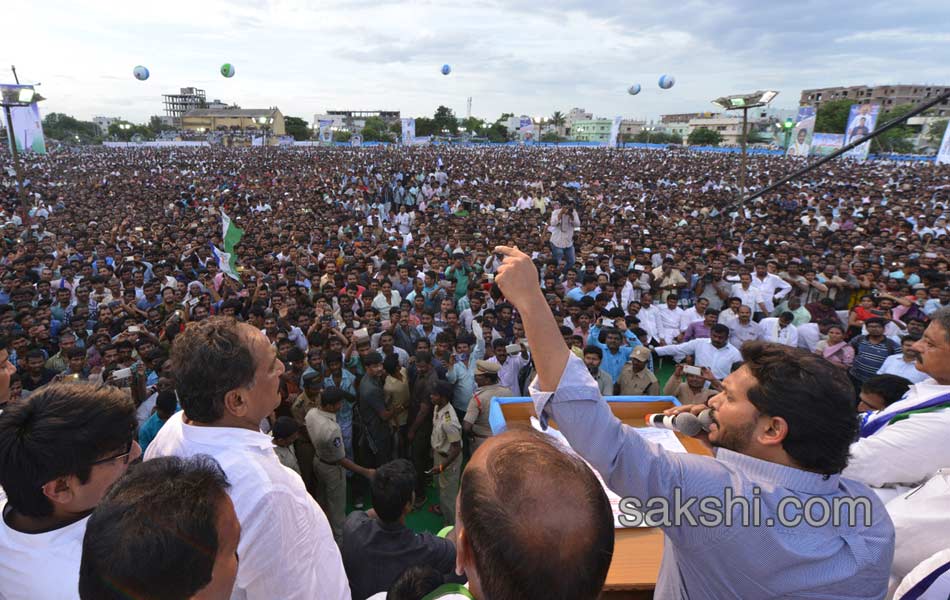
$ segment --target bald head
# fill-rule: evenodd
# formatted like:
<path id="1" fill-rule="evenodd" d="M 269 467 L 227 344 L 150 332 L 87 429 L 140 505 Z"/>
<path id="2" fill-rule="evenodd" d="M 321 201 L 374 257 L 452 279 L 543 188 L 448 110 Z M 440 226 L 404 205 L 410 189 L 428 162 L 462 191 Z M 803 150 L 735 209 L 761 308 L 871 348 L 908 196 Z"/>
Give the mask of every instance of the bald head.
<path id="1" fill-rule="evenodd" d="M 559 449 L 543 434 L 532 429 L 515 429 L 489 439 L 474 454 L 463 475 L 459 496 L 459 524 L 463 558 L 470 580 L 477 579 L 482 600 L 500 600 L 534 598 L 577 600 L 598 598 L 611 560 L 614 543 L 614 525 L 608 499 L 593 473 L 582 460 Z"/>

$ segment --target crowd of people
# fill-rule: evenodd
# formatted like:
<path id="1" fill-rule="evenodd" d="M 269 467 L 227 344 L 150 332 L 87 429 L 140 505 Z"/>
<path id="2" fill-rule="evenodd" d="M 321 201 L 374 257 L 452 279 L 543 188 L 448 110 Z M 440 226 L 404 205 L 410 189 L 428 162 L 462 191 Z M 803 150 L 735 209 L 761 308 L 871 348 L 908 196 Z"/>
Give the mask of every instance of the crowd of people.
<path id="1" fill-rule="evenodd" d="M 760 413 L 782 418 L 795 449 L 779 456 L 768 443 L 741 445 L 735 435 L 709 440 L 722 448 L 871 487 L 879 507 L 873 527 L 856 535 L 868 546 L 855 569 L 835 562 L 832 575 L 771 580 L 761 564 L 764 595 L 854 591 L 857 597 L 881 597 L 946 544 L 949 523 L 932 509 L 950 502 L 940 469 L 950 468 L 950 283 L 948 277 L 950 167 L 927 163 L 832 162 L 763 197 L 740 203 L 737 156 L 676 150 L 392 147 L 366 149 L 190 148 L 87 149 L 24 159 L 25 190 L 19 190 L 7 157 L 0 159 L 2 257 L 0 267 L 0 385 L 0 481 L 5 493 L 0 545 L 13 560 L 0 561 L 0 598 L 55 598 L 146 598 L 422 598 L 437 588 L 478 598 L 597 598 L 614 543 L 606 499 L 587 467 L 551 449 L 544 436 L 518 430 L 494 437 L 488 414 L 494 398 L 533 395 L 540 417 L 552 409 L 571 443 L 620 493 L 666 492 L 649 474 L 620 473 L 635 461 L 610 462 L 612 429 L 599 420 L 563 427 L 573 413 L 570 392 L 601 396 L 673 396 L 689 412 L 714 406 L 724 433 L 730 412 L 718 399 L 737 394 L 737 376 L 763 380 L 782 356 L 846 409 L 855 431 L 815 423 L 777 400 L 748 398 Z M 667 533 L 682 559 L 664 564 L 657 597 L 687 597 L 686 588 L 712 582 L 715 598 L 752 589 L 688 572 L 694 538 Z M 760 189 L 798 165 L 795 158 L 750 156 L 746 184 Z M 406 516 L 429 510 L 455 529 L 436 535 L 411 531 Z M 221 262 L 226 220 L 244 232 L 229 261 Z M 763 535 L 732 558 L 749 561 L 773 540 Z M 799 495 L 829 486 L 795 487 L 789 474 L 778 487 Z M 920 485 L 932 490 L 923 509 L 906 493 Z M 529 509 L 556 498 L 558 509 L 541 516 Z M 181 571 L 165 596 L 154 591 L 175 570 Z M 836 493 L 858 494 L 862 488 L 843 482 Z M 553 545 L 564 549 L 558 558 L 542 553 Z M 848 574 L 865 579 L 859 592 Z M 532 459 L 545 468 L 518 468 Z M 706 476 L 705 493 L 720 480 Z"/>

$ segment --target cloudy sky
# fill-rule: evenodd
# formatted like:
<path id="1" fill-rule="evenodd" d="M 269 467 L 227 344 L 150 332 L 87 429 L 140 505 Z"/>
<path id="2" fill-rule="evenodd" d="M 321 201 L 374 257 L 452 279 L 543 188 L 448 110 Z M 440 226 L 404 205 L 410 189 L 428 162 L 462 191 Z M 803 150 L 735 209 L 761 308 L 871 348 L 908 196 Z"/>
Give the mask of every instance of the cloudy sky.
<path id="1" fill-rule="evenodd" d="M 711 98 L 769 87 L 780 91 L 775 107 L 796 107 L 800 89 L 840 84 L 909 83 L 950 84 L 950 3 L 945 1 L 755 0 L 445 0 L 420 2 L 280 0 L 13 0 L 4 5 L 4 63 L 0 81 L 12 80 L 6 65 L 15 64 L 23 82 L 42 82 L 43 112 L 65 112 L 87 120 L 95 115 L 119 116 L 139 122 L 162 112 L 161 95 L 191 85 L 206 89 L 208 96 L 251 109 L 276 105 L 286 114 L 311 118 L 328 109 L 396 109 L 408 116 L 430 115 L 443 103 L 464 117 L 467 97 L 473 97 L 473 115 L 495 120 L 502 112 L 546 116 L 578 105 L 600 116 L 655 117 L 662 113 L 712 110 Z M 655 81 L 665 72 L 678 79 L 671 91 L 660 90 Z M 131 76 L 135 64 L 148 66 L 152 78 L 141 83 Z M 233 62 L 237 75 L 227 80 L 217 73 L 221 63 Z M 643 91 L 633 98 L 625 92 L 632 83 L 642 83 Z M 454 68 L 450 77 L 439 74 L 443 62 Z"/>

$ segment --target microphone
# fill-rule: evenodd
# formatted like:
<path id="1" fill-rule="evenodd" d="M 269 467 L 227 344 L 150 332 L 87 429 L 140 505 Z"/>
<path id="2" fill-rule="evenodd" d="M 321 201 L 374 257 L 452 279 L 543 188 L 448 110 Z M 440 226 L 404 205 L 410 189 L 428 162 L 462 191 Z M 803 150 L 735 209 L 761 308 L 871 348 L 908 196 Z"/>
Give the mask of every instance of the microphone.
<path id="1" fill-rule="evenodd" d="M 712 409 L 707 408 L 700 413 L 697 417 L 704 431 L 709 432 L 710 426 L 714 421 L 712 417 Z"/>
<path id="2" fill-rule="evenodd" d="M 646 424 L 649 427 L 659 428 L 677 431 L 689 436 L 694 436 L 703 430 L 703 425 L 698 417 L 690 413 L 681 413 L 674 416 L 661 414 L 647 414 L 645 418 Z"/>

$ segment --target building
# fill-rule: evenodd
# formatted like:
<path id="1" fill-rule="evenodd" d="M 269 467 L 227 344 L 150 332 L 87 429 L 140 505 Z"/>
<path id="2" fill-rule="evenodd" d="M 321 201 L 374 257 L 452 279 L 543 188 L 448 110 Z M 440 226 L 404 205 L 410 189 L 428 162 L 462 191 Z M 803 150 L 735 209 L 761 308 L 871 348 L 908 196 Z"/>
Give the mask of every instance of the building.
<path id="1" fill-rule="evenodd" d="M 565 124 L 563 130 L 563 136 L 572 137 L 572 132 L 574 127 L 574 123 L 578 121 L 584 121 L 593 119 L 593 113 L 588 112 L 582 108 L 573 107 L 565 116 Z"/>
<path id="2" fill-rule="evenodd" d="M 700 128 L 704 128 L 716 131 L 722 136 L 722 143 L 729 145 L 737 145 L 741 144 L 742 130 L 742 118 L 730 116 L 716 115 L 709 117 L 702 117 L 691 119 L 688 124 L 689 129 L 689 133 Z M 753 130 L 751 122 L 749 130 Z M 688 137 L 688 133 L 684 138 Z"/>
<path id="3" fill-rule="evenodd" d="M 329 110 L 323 114 L 314 114 L 313 127 L 316 128 L 320 120 L 333 120 L 332 128 L 354 132 L 359 132 L 365 127 L 365 123 L 368 118 L 377 117 L 381 119 L 389 126 L 400 122 L 401 116 L 400 111 L 369 110 L 365 111 L 357 110 Z"/>
<path id="4" fill-rule="evenodd" d="M 279 136 L 286 134 L 284 117 L 278 108 L 274 107 L 266 109 L 244 109 L 227 107 L 223 109 L 215 109 L 203 108 L 190 110 L 181 117 L 181 129 L 200 133 L 211 132 L 234 132 L 247 133 L 264 132 Z"/>
<path id="5" fill-rule="evenodd" d="M 625 136 L 631 138 L 644 130 L 646 124 L 645 121 L 629 119 L 624 119 L 621 123 L 619 131 L 619 134 L 623 140 Z"/>
<path id="6" fill-rule="evenodd" d="M 885 111 L 900 105 L 907 104 L 918 105 L 948 90 L 950 86 L 941 86 L 929 84 L 915 84 L 907 85 L 894 85 L 831 87 L 801 90 L 800 105 L 820 107 L 823 102 L 834 100 L 847 99 L 852 101 L 856 104 L 878 104 Z M 939 116 L 950 116 L 950 103 L 946 100 L 929 110 L 928 114 Z"/>
<path id="7" fill-rule="evenodd" d="M 167 127 L 177 127 L 178 124 L 175 118 L 167 115 L 154 115 L 149 119 L 158 119 L 160 124 Z"/>
<path id="8" fill-rule="evenodd" d="M 571 128 L 572 132 L 571 136 L 574 141 L 599 142 L 605 143 L 609 141 L 612 119 L 586 119 L 574 121 Z"/>
<path id="9" fill-rule="evenodd" d="M 93 122 L 96 124 L 100 131 L 100 134 L 107 135 L 109 127 L 113 124 L 118 123 L 123 121 L 121 117 L 115 117 L 97 116 L 93 118 Z"/>
<path id="10" fill-rule="evenodd" d="M 180 94 L 163 94 L 163 101 L 166 115 L 172 118 L 176 126 L 179 125 L 184 114 L 192 110 L 207 107 L 206 96 L 205 91 L 192 87 L 180 88 Z"/>
<path id="11" fill-rule="evenodd" d="M 711 118 L 719 115 L 720 113 L 709 111 L 703 112 L 660 115 L 660 123 L 664 125 L 679 124 L 686 124 L 693 119 L 706 118 Z"/>

